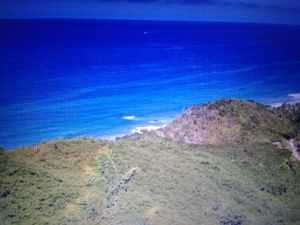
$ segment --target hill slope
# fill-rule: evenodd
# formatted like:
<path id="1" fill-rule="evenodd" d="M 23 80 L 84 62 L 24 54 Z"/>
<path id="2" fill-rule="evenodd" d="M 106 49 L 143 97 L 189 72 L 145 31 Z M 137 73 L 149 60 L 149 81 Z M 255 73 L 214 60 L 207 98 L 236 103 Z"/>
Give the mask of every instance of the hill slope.
<path id="1" fill-rule="evenodd" d="M 210 145 L 200 144 L 192 145 L 159 137 L 151 133 L 140 135 L 134 135 L 111 142 L 86 139 L 63 140 L 52 142 L 47 142 L 37 146 L 0 154 L 0 191 L 0 224 L 57 224 L 149 225 L 183 225 L 187 224 L 254 225 L 260 224 L 269 225 L 295 225 L 300 223 L 300 164 L 293 159 L 290 152 L 284 149 L 280 149 L 267 140 L 274 138 L 284 138 L 284 134 L 294 135 L 295 126 L 289 121 L 284 112 L 277 113 L 254 103 L 231 100 L 223 106 L 224 116 L 220 119 L 234 118 L 247 124 L 252 111 L 262 124 L 249 132 L 255 139 L 248 139 L 249 134 L 237 133 L 245 136 L 242 143 L 236 144 L 234 138 L 227 142 L 224 135 L 222 142 L 210 142 Z M 214 112 L 211 120 L 202 120 L 208 124 L 212 120 L 212 126 L 217 126 L 215 118 L 221 116 L 214 111 L 221 111 L 213 104 L 205 105 L 205 110 L 198 108 L 193 112 L 183 114 L 185 118 L 198 118 L 193 113 L 210 116 L 210 109 Z M 235 107 L 250 116 L 242 119 Z M 256 138 L 255 133 L 265 136 Z"/>
<path id="2" fill-rule="evenodd" d="M 287 137 L 296 136 L 296 125 L 295 121 L 300 120 L 300 105 L 290 106 L 285 105 L 279 108 L 271 108 L 267 106 L 250 101 L 241 101 L 234 99 L 229 100 L 220 100 L 213 103 L 205 104 L 201 106 L 195 106 L 184 111 L 183 115 L 176 119 L 162 130 L 159 134 L 164 137 L 174 140 L 183 141 L 190 144 L 210 144 L 214 145 L 227 144 L 235 144 L 259 142 L 260 143 L 269 143 L 273 140 L 281 139 Z"/>

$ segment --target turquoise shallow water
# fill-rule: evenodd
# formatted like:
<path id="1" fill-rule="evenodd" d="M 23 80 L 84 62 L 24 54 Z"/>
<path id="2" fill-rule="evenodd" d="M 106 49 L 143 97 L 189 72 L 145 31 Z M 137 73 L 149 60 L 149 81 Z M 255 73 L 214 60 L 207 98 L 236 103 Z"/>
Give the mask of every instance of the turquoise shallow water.
<path id="1" fill-rule="evenodd" d="M 300 27 L 294 26 L 212 23 L 154 22 L 124 21 L 76 20 L 1 20 L 0 25 L 0 73 L 0 145 L 9 148 L 36 144 L 46 140 L 83 136 L 106 138 L 129 133 L 137 127 L 162 126 L 181 113 L 184 107 L 221 98 L 230 98 L 253 99 L 266 104 L 275 104 L 285 101 L 292 102 L 300 100 L 300 84 Z"/>

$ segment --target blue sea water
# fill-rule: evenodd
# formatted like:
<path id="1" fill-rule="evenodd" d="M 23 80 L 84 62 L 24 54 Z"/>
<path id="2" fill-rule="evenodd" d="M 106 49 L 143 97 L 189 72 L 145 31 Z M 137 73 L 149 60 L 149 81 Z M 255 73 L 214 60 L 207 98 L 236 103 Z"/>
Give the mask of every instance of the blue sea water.
<path id="1" fill-rule="evenodd" d="M 300 70 L 300 26 L 226 23 L 203 23 L 181 22 L 85 20 L 0 20 L 0 145 L 7 149 L 35 144 L 48 140 L 60 138 L 71 138 L 81 136 L 104 138 L 130 133 L 132 129 L 138 127 L 163 125 L 182 112 L 184 107 L 224 98 L 252 99 L 267 104 L 276 104 L 282 102 L 296 102 L 300 97 Z"/>

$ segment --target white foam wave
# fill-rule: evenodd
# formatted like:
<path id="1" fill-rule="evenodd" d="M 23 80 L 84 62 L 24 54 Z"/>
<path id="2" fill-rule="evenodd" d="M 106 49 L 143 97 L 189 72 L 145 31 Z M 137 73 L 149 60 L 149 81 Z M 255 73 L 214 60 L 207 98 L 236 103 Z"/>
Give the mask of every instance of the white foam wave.
<path id="1" fill-rule="evenodd" d="M 158 130 L 159 129 L 165 127 L 165 125 L 161 126 L 156 126 L 148 125 L 150 126 L 145 126 L 137 127 L 131 130 L 131 131 L 132 134 L 137 133 L 142 134 L 148 131 Z"/>
<path id="2" fill-rule="evenodd" d="M 122 119 L 125 120 L 137 120 L 136 116 L 132 115 L 128 116 L 123 116 Z"/>
<path id="3" fill-rule="evenodd" d="M 276 108 L 281 106 L 283 103 L 272 103 L 271 106 Z"/>
<path id="4" fill-rule="evenodd" d="M 300 93 L 292 93 L 288 95 L 291 99 L 291 102 L 289 103 L 296 103 L 300 102 Z"/>

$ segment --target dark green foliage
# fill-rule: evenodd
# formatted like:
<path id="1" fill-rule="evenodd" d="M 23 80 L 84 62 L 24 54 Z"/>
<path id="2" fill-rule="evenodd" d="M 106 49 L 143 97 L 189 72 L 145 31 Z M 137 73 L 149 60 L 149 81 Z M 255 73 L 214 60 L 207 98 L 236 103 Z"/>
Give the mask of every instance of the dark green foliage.
<path id="1" fill-rule="evenodd" d="M 273 109 L 273 110 L 278 116 L 280 118 L 284 118 L 290 121 L 290 122 L 294 127 L 294 132 L 291 134 L 289 135 L 295 137 L 295 136 L 299 136 L 300 128 L 300 103 L 292 104 L 287 104 L 285 103 L 281 106 Z"/>
<path id="2" fill-rule="evenodd" d="M 287 188 L 286 186 L 281 184 L 280 185 L 276 185 L 268 184 L 264 187 L 261 187 L 260 191 L 265 191 L 275 196 L 283 195 L 283 194 L 287 192 Z"/>
<path id="3" fill-rule="evenodd" d="M 233 215 L 235 216 L 228 215 L 230 216 L 224 217 L 222 218 L 220 222 L 221 225 L 240 225 L 244 224 L 244 217 L 239 215 Z"/>

